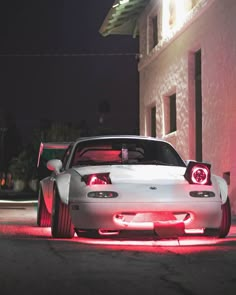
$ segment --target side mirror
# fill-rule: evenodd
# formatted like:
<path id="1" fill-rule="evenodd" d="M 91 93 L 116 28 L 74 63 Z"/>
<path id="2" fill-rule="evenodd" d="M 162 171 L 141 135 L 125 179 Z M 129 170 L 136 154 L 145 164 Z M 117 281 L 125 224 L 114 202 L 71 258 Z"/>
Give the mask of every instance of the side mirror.
<path id="1" fill-rule="evenodd" d="M 62 161 L 58 159 L 51 159 L 53 160 L 49 160 L 47 163 L 47 166 L 48 170 L 53 171 L 57 173 L 59 173 L 61 168 L 62 168 Z"/>

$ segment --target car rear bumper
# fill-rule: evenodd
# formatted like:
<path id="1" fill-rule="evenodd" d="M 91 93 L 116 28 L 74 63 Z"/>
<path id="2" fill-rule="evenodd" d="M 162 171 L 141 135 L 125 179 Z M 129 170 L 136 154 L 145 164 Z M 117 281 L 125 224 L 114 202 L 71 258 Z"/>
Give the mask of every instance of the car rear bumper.
<path id="1" fill-rule="evenodd" d="M 205 228 L 214 228 L 216 229 L 220 227 L 222 217 L 221 202 L 204 202 L 161 203 L 107 203 L 76 203 L 70 204 L 70 214 L 75 228 L 82 229 L 89 229 L 114 230 L 157 230 L 157 228 L 164 230 L 167 228 L 172 229 L 176 228 L 179 233 L 184 229 L 184 233 L 203 233 Z"/>

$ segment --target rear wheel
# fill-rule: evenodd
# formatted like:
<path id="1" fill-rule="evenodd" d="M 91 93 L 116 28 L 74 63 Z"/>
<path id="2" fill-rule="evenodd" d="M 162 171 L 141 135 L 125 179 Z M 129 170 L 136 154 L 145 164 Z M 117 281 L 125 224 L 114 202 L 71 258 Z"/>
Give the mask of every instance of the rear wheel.
<path id="1" fill-rule="evenodd" d="M 67 205 L 63 203 L 62 202 L 59 196 L 57 188 L 56 187 L 54 188 L 53 205 L 52 220 L 51 225 L 51 229 L 52 237 L 55 238 L 72 238 L 74 235 L 74 229 L 69 212 L 69 209 Z"/>
<path id="2" fill-rule="evenodd" d="M 219 238 L 224 238 L 228 235 L 231 225 L 231 207 L 229 198 L 228 196 L 226 203 L 222 205 L 222 218 L 221 225 L 219 231 Z"/>
<path id="3" fill-rule="evenodd" d="M 51 223 L 51 215 L 48 211 L 45 204 L 42 188 L 40 186 L 38 196 L 37 217 L 37 225 L 41 227 L 49 227 Z"/>
<path id="4" fill-rule="evenodd" d="M 216 229 L 217 228 L 207 228 L 205 231 L 205 236 L 215 237 L 220 238 L 224 238 L 228 235 L 231 225 L 231 210 L 230 201 L 228 197 L 227 200 L 222 206 L 222 218 L 220 228 Z"/>

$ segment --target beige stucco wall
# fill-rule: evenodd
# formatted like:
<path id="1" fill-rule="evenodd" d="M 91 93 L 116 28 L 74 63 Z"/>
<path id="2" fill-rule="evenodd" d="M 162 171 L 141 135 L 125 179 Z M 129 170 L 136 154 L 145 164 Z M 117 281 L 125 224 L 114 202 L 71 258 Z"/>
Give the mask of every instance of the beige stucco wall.
<path id="1" fill-rule="evenodd" d="M 140 20 L 140 52 L 142 56 L 139 64 L 140 80 L 140 134 L 145 135 L 150 135 L 149 116 L 150 107 L 156 105 L 157 109 L 156 122 L 157 137 L 163 137 L 171 142 L 185 159 L 195 158 L 195 147 L 194 70 L 194 52 L 201 48 L 202 56 L 202 82 L 203 136 L 203 160 L 212 163 L 212 172 L 222 176 L 224 172 L 230 172 L 230 179 L 229 192 L 233 213 L 236 214 L 236 89 L 235 79 L 236 75 L 236 0 L 204 0 L 204 5 L 198 13 L 168 42 L 161 46 L 157 46 L 151 53 L 147 55 L 147 17 L 153 9 L 153 1 L 146 10 Z M 177 96 L 177 132 L 165 136 L 163 129 L 163 104 L 165 97 L 174 92 Z"/>

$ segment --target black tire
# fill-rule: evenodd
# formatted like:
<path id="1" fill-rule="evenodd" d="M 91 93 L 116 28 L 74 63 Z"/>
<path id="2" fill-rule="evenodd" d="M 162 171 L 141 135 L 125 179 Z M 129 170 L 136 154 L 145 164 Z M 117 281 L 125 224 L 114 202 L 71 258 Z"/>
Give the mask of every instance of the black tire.
<path id="1" fill-rule="evenodd" d="M 41 227 L 49 227 L 51 224 L 51 215 L 48 211 L 46 207 L 43 195 L 42 189 L 41 187 L 39 188 L 38 197 L 37 215 L 37 225 Z"/>
<path id="2" fill-rule="evenodd" d="M 53 203 L 53 207 L 51 225 L 51 233 L 53 238 L 73 238 L 74 236 L 74 229 L 69 212 L 69 208 L 66 204 L 62 203 L 60 198 L 56 186 L 54 189 Z"/>
<path id="3" fill-rule="evenodd" d="M 219 230 L 219 234 L 218 237 L 221 238 L 225 238 L 228 234 L 230 230 L 231 224 L 231 207 L 229 197 L 228 197 L 226 202 L 222 206 L 222 220 L 221 225 Z"/>

